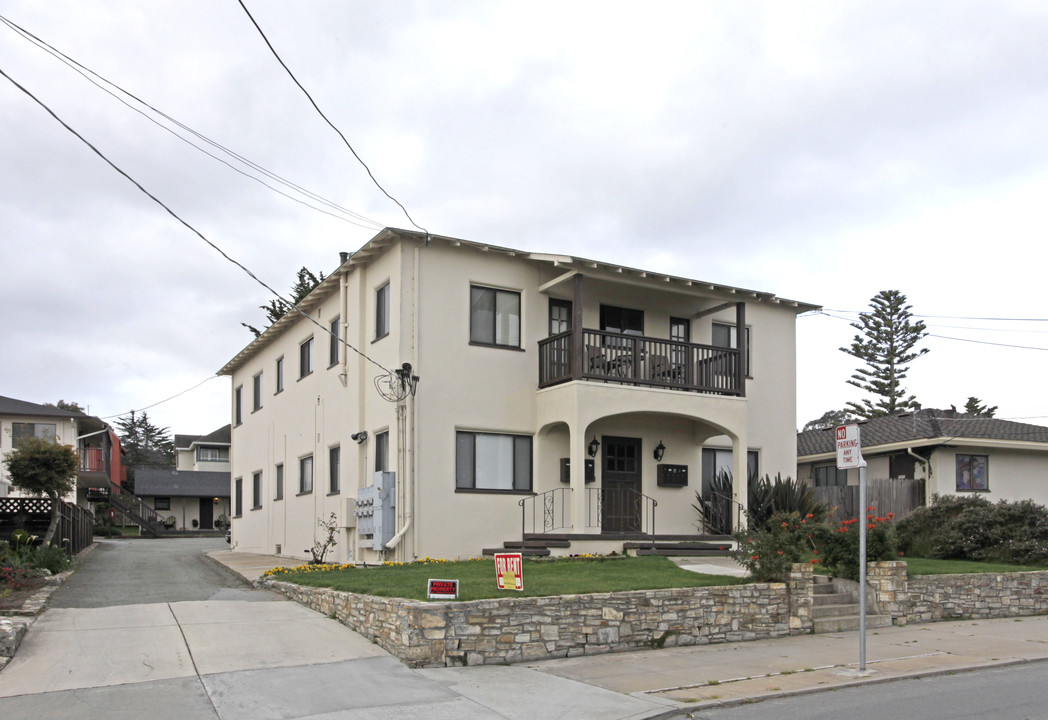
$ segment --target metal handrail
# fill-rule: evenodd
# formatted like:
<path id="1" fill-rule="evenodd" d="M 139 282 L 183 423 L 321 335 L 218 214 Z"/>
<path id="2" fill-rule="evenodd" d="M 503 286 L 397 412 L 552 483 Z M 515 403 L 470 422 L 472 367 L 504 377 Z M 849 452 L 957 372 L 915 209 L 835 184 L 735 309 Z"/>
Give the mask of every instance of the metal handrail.
<path id="1" fill-rule="evenodd" d="M 606 495 L 615 494 L 626 497 L 629 503 L 635 507 L 639 506 L 640 527 L 624 527 L 623 531 L 641 533 L 649 536 L 653 543 L 656 533 L 655 524 L 657 501 L 653 498 L 630 488 L 599 488 L 586 488 L 589 498 L 595 498 L 596 502 L 587 501 L 587 524 L 603 526 Z M 595 510 L 596 518 L 593 517 Z"/>
<path id="2" fill-rule="evenodd" d="M 736 506 L 739 510 L 739 518 L 745 517 L 749 514 L 747 510 L 734 496 L 716 492 L 700 495 L 702 501 L 711 509 L 703 512 L 703 530 L 725 535 L 731 535 L 735 529 L 734 512 Z M 712 514 L 712 518 L 707 515 Z"/>
<path id="3" fill-rule="evenodd" d="M 528 512 L 530 507 L 532 534 L 538 534 L 552 532 L 557 529 L 570 528 L 570 502 L 565 499 L 564 493 L 572 493 L 572 487 L 561 487 L 523 498 L 517 502 L 521 509 L 522 542 L 527 538 Z M 536 512 L 540 506 L 542 510 L 542 531 L 537 531 Z"/>
<path id="4" fill-rule="evenodd" d="M 164 521 L 158 513 L 139 498 L 131 494 L 125 494 L 122 487 L 110 481 L 109 505 L 120 512 L 151 534 L 158 537 L 164 533 Z"/>

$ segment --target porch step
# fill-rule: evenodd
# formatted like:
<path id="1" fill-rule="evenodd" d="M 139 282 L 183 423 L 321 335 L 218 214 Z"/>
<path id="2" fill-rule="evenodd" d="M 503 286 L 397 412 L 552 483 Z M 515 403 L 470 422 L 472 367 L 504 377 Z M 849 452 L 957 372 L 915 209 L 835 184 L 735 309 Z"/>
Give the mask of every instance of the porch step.
<path id="1" fill-rule="evenodd" d="M 857 608 L 859 604 L 853 603 L 850 593 L 837 593 L 833 592 L 825 593 L 821 593 L 816 591 L 813 595 L 813 603 L 815 607 L 845 605 L 849 605 L 853 604 Z"/>
<path id="2" fill-rule="evenodd" d="M 548 547 L 536 547 L 504 548 L 484 548 L 481 555 L 489 556 L 502 553 L 509 551 L 513 552 L 517 552 L 524 556 L 550 556 L 551 553 Z"/>
<path id="3" fill-rule="evenodd" d="M 529 538 L 524 540 L 519 540 L 505 541 L 503 546 L 507 549 L 522 548 L 549 548 L 553 547 L 562 548 L 567 548 L 571 546 L 570 540 L 556 539 L 547 539 Z"/>
<path id="4" fill-rule="evenodd" d="M 860 616 L 857 614 L 851 615 L 827 617 L 823 618 L 817 617 L 813 618 L 813 633 L 826 633 L 856 630 L 860 629 Z M 868 613 L 866 617 L 866 628 L 890 627 L 892 623 L 890 615 L 877 615 Z"/>
<path id="5" fill-rule="evenodd" d="M 631 541 L 623 544 L 623 554 L 634 554 L 640 556 L 656 555 L 662 556 L 715 557 L 725 556 L 732 548 L 729 544 L 701 542 L 680 542 L 676 543 Z"/>

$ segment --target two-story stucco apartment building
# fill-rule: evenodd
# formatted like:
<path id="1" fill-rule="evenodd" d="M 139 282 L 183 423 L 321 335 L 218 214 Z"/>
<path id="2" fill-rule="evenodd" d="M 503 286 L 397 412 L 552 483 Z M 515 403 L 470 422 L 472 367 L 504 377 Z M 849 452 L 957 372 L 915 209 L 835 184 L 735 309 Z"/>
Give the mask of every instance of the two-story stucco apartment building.
<path id="1" fill-rule="evenodd" d="M 695 535 L 698 522 L 694 494 L 716 470 L 789 474 L 796 466 L 795 401 L 795 324 L 797 314 L 817 307 L 757 292 L 569 256 L 535 253 L 387 228 L 350 256 L 298 305 L 237 354 L 219 372 L 232 378 L 233 543 L 236 550 L 304 557 L 332 512 L 340 525 L 332 559 L 362 561 L 473 557 L 527 533 L 555 532 L 572 543 L 565 553 L 622 550 L 623 539 L 645 535 Z M 736 492 L 739 511 L 746 495 Z"/>

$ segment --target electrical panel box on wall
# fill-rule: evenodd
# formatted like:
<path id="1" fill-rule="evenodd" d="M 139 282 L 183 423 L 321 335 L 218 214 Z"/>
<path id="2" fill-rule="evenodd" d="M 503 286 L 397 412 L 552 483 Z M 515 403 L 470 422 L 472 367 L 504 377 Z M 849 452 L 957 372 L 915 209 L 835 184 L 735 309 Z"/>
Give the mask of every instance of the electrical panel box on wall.
<path id="1" fill-rule="evenodd" d="M 386 545 L 395 535 L 396 527 L 395 501 L 396 497 L 395 472 L 375 472 L 372 485 L 359 489 L 354 512 L 358 534 L 362 538 L 371 540 L 372 549 L 376 551 L 384 550 Z"/>

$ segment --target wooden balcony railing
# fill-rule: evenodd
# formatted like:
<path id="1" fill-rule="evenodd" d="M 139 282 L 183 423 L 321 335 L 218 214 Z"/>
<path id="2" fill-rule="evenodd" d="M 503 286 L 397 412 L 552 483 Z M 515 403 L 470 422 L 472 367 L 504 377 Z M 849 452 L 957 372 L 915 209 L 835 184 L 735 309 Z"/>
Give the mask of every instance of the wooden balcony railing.
<path id="1" fill-rule="evenodd" d="M 539 387 L 544 388 L 568 381 L 581 379 L 730 395 L 745 395 L 739 351 L 735 349 L 587 329 L 581 331 L 582 362 L 575 358 L 576 339 L 573 331 L 558 334 L 539 341 Z"/>

